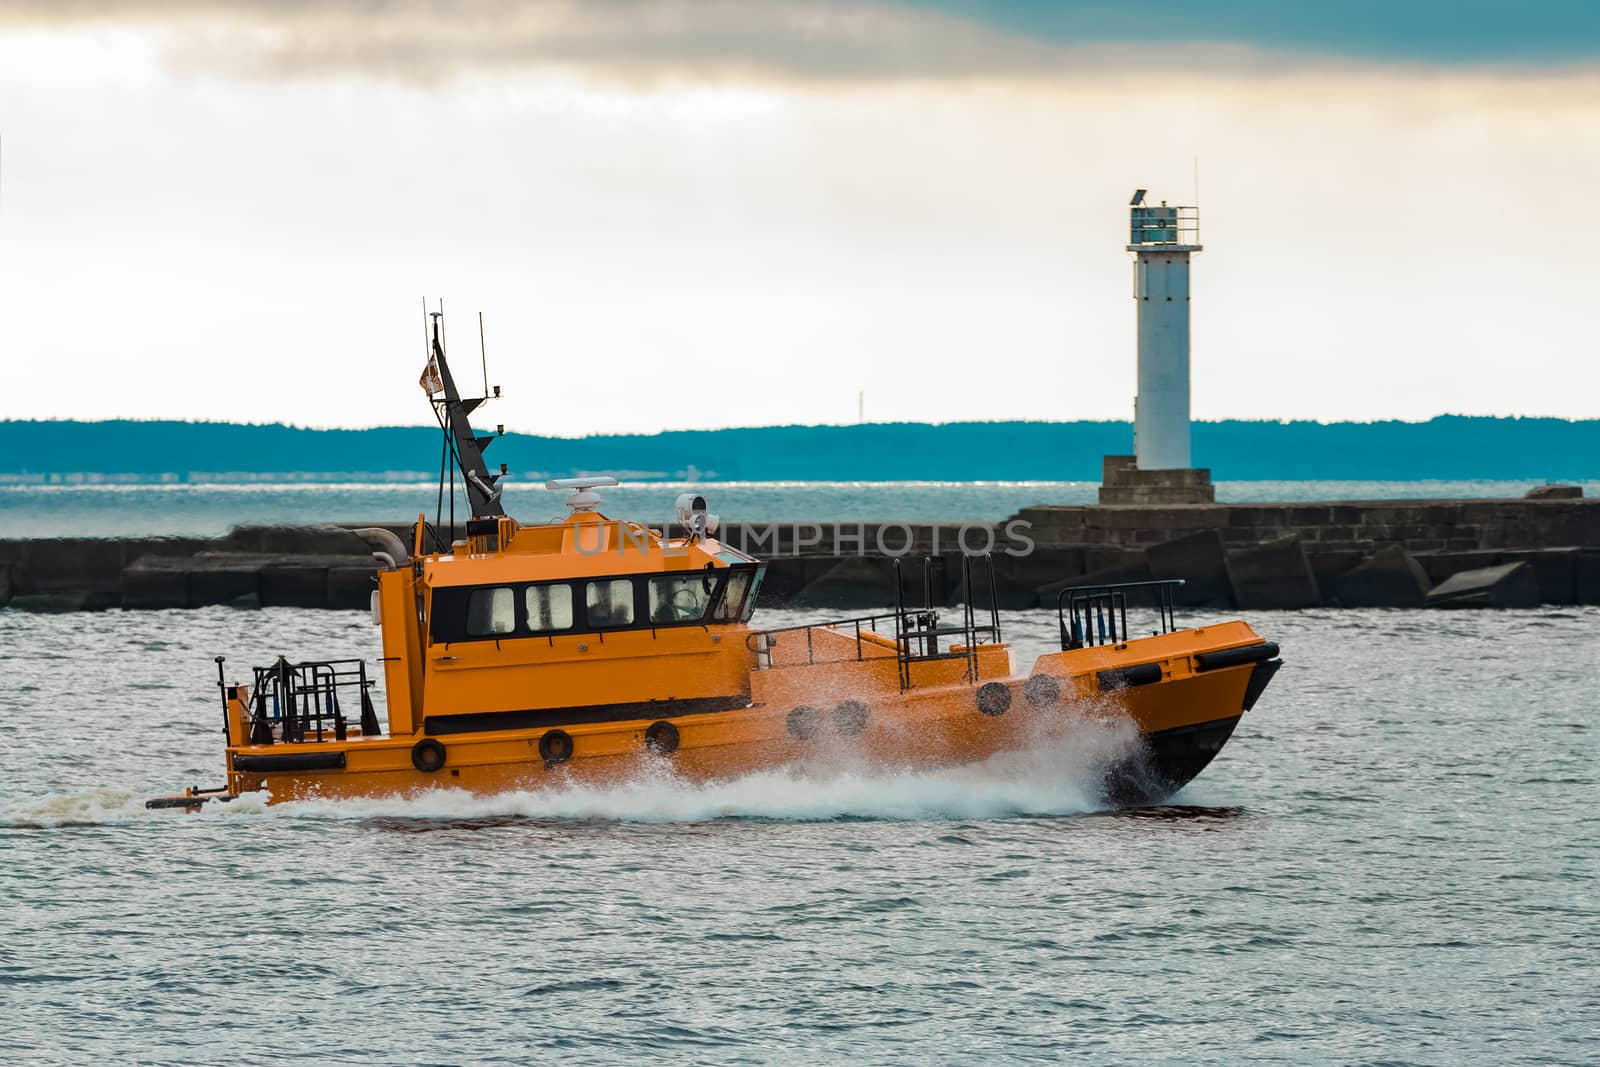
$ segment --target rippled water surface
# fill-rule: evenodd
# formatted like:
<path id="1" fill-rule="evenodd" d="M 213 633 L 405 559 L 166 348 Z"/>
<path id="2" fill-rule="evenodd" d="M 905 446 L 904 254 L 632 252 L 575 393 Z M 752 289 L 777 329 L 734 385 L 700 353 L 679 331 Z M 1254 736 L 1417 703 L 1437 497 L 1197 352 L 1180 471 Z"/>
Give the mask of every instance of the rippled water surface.
<path id="1" fill-rule="evenodd" d="M 656 775 L 613 790 L 277 806 L 245 802 L 192 816 L 143 811 L 144 796 L 221 780 L 220 727 L 211 656 L 227 652 L 240 668 L 282 652 L 375 657 L 376 635 L 361 614 L 220 610 L 51 616 L 0 611 L 0 1007 L 0 1061 L 34 1063 L 714 1063 L 1177 1062 L 1594 1063 L 1599 1052 L 1595 691 L 1600 688 L 1600 611 L 1265 613 L 1251 621 L 1282 644 L 1287 665 L 1216 763 L 1166 809 L 1097 812 L 1069 753 L 1032 753 L 962 770 L 906 776 L 853 768 L 764 775 L 698 788 Z M 1009 619 L 1024 663 L 1046 648 L 1048 624 Z"/>
<path id="2" fill-rule="evenodd" d="M 425 482 L 332 484 L 0 485 L 0 537 L 214 536 L 242 523 L 397 522 L 412 520 L 420 511 L 434 518 L 439 499 L 434 481 Z M 1096 482 L 797 482 L 629 483 L 602 491 L 611 514 L 644 522 L 671 521 L 676 494 L 690 489 L 706 494 L 713 510 L 728 522 L 869 521 L 893 520 L 927 522 L 998 521 L 1034 504 L 1094 504 L 1099 489 Z M 1223 481 L 1216 484 L 1219 502 L 1521 497 L 1534 483 L 1530 481 Z M 565 513 L 561 496 L 537 483 L 510 481 L 504 490 L 507 512 L 528 522 Z M 1600 482 L 1585 482 L 1588 496 L 1600 495 Z"/>

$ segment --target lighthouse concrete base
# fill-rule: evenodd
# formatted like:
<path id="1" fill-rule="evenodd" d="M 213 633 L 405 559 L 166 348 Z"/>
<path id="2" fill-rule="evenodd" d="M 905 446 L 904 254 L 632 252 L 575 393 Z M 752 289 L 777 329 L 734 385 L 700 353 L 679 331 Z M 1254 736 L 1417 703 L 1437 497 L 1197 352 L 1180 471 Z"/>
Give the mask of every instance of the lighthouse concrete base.
<path id="1" fill-rule="evenodd" d="M 1215 490 L 1211 482 L 1209 469 L 1195 468 L 1160 470 L 1139 470 L 1134 456 L 1107 456 L 1103 460 L 1103 479 L 1099 494 L 1099 503 L 1105 505 L 1139 505 L 1210 504 L 1215 502 Z"/>

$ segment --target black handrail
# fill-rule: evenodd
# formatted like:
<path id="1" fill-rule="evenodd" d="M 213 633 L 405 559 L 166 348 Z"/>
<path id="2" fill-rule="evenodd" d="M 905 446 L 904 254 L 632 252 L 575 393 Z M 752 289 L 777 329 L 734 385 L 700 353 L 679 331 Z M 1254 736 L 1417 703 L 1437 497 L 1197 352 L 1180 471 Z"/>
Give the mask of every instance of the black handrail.
<path id="1" fill-rule="evenodd" d="M 354 659 L 291 663 L 281 656 L 273 665 L 253 668 L 254 681 L 250 711 L 249 737 L 252 744 L 295 743 L 308 741 L 347 740 L 349 724 L 340 706 L 340 691 L 355 696 L 361 712 L 358 722 L 364 736 L 375 736 L 381 731 L 369 692 L 375 681 L 367 678 L 364 660 Z"/>
<path id="2" fill-rule="evenodd" d="M 1128 640 L 1127 602 L 1129 590 L 1151 590 L 1157 594 L 1156 609 L 1163 634 L 1176 631 L 1173 597 L 1175 589 L 1185 584 L 1181 578 L 1066 587 L 1058 593 L 1057 604 L 1058 622 L 1062 651 L 1104 644 L 1118 644 Z"/>

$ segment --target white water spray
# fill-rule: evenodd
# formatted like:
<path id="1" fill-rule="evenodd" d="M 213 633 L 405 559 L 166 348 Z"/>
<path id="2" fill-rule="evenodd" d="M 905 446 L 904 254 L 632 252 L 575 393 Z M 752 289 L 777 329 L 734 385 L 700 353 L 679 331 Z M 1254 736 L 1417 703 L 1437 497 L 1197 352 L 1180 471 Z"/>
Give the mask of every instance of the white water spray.
<path id="1" fill-rule="evenodd" d="M 265 794 L 247 794 L 231 802 L 206 804 L 199 817 L 211 819 L 356 819 L 379 818 L 448 819 L 512 818 L 663 823 L 696 822 L 728 818 L 812 821 L 848 818 L 892 820 L 979 819 L 1084 813 L 1104 807 L 1100 792 L 1104 767 L 1134 750 L 1139 738 L 1131 721 L 1078 719 L 1069 730 L 1057 731 L 1024 749 L 1000 753 L 980 762 L 931 770 L 890 769 L 835 759 L 765 770 L 730 779 L 699 783 L 679 779 L 664 762 L 623 783 L 601 786 L 575 784 L 559 788 L 480 795 L 452 789 L 429 790 L 409 796 L 292 801 L 268 806 Z M 172 812 L 146 812 L 142 798 L 124 790 L 98 789 L 16 802 L 0 808 L 0 826 L 49 827 L 185 817 Z"/>

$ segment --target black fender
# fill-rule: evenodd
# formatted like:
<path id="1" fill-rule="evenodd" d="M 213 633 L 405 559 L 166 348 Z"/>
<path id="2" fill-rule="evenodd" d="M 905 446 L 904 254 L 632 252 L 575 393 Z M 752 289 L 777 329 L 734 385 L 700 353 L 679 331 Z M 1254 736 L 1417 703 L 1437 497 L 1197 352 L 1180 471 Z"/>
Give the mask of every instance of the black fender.
<path id="1" fill-rule="evenodd" d="M 649 751 L 662 755 L 669 755 L 678 749 L 680 742 L 680 733 L 676 725 L 668 721 L 662 720 L 654 723 L 645 730 L 645 745 Z"/>
<path id="2" fill-rule="evenodd" d="M 345 752 L 317 752 L 289 753 L 266 755 L 235 754 L 232 761 L 234 771 L 261 773 L 341 769 L 346 765 Z"/>
<path id="3" fill-rule="evenodd" d="M 411 750 L 411 761 L 417 770 L 426 773 L 433 773 L 445 767 L 447 756 L 445 745 L 432 738 L 425 738 L 414 745 Z"/>
<path id="4" fill-rule="evenodd" d="M 1161 681 L 1163 673 L 1160 663 L 1147 663 L 1097 672 L 1097 679 L 1102 692 L 1116 691 L 1138 686 L 1151 684 Z"/>
<path id="5" fill-rule="evenodd" d="M 539 738 L 538 751 L 548 765 L 561 764 L 571 759 L 574 751 L 574 743 L 571 735 L 562 730 L 554 729 L 548 731 Z"/>
<path id="6" fill-rule="evenodd" d="M 870 711 L 867 705 L 857 700 L 844 700 L 833 710 L 833 725 L 836 732 L 843 736 L 854 736 L 864 731 L 870 718 Z"/>
<path id="7" fill-rule="evenodd" d="M 1032 708 L 1041 709 L 1053 706 L 1058 703 L 1061 695 L 1061 685 L 1054 676 L 1046 674 L 1035 674 L 1023 685 L 1023 697 Z"/>
<path id="8" fill-rule="evenodd" d="M 1276 658 L 1279 654 L 1279 646 L 1274 642 L 1263 643 L 1198 654 L 1194 657 L 1197 672 L 1203 672 L 1259 662 Z"/>
<path id="9" fill-rule="evenodd" d="M 1000 683 L 991 681 L 980 686 L 976 695 L 976 704 L 979 711 L 986 716 L 997 717 L 1005 714 L 1009 709 L 1013 700 L 1010 688 Z"/>
<path id="10" fill-rule="evenodd" d="M 802 740 L 809 740 L 817 736 L 820 731 L 822 720 L 821 712 L 817 708 L 802 705 L 795 708 L 788 713 L 786 723 L 788 731 L 793 737 Z"/>

